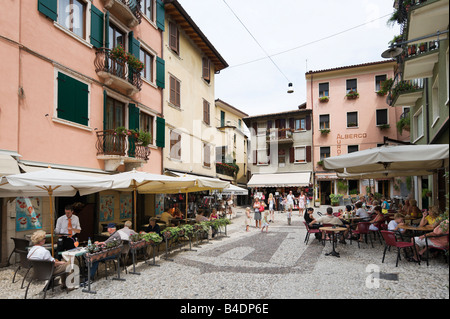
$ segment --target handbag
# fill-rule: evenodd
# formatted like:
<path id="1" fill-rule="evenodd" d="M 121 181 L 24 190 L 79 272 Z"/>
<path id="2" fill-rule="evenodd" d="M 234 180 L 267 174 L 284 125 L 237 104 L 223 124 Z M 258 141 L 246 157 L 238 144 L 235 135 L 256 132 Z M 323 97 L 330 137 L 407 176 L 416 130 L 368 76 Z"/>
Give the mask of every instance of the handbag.
<path id="1" fill-rule="evenodd" d="M 264 211 L 264 207 L 262 204 L 259 208 L 259 211 L 262 212 Z"/>

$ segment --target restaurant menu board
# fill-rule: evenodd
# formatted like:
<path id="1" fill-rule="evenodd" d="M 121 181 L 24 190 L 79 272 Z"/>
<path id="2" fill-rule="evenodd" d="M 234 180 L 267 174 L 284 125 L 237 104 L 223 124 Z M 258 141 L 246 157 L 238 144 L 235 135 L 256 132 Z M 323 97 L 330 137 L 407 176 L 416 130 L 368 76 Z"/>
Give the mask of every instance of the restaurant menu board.
<path id="1" fill-rule="evenodd" d="M 129 192 L 128 194 L 121 194 L 120 197 L 120 219 L 130 219 L 132 216 L 132 196 Z"/>
<path id="2" fill-rule="evenodd" d="M 16 197 L 16 231 L 25 231 L 30 230 L 41 229 L 42 227 L 41 201 L 39 197 Z"/>
<path id="3" fill-rule="evenodd" d="M 114 220 L 114 195 L 101 195 L 100 198 L 100 202 L 99 219 L 101 222 L 105 222 Z"/>

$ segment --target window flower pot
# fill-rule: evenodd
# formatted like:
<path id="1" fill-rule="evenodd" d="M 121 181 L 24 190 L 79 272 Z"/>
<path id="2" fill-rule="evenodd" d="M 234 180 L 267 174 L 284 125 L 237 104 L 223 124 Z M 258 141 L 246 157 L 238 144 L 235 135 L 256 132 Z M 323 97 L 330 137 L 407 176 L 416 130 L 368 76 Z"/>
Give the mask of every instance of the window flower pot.
<path id="1" fill-rule="evenodd" d="M 329 97 L 327 96 L 322 96 L 324 97 L 320 97 L 319 100 L 320 103 L 327 103 L 329 101 Z"/>
<path id="2" fill-rule="evenodd" d="M 347 99 L 354 100 L 352 99 L 357 99 L 359 97 L 359 93 L 358 93 L 354 91 L 349 91 L 346 95 Z"/>

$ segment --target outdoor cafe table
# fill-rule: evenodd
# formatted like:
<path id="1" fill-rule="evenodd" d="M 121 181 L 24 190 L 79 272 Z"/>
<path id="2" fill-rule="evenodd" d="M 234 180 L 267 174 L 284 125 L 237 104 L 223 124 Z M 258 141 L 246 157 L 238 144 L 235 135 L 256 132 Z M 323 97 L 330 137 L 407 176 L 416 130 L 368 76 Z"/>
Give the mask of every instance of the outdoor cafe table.
<path id="1" fill-rule="evenodd" d="M 406 230 L 410 230 L 414 232 L 415 233 L 420 233 L 429 232 L 433 231 L 433 227 L 431 226 L 419 226 L 407 225 L 403 225 L 399 227 Z"/>
<path id="2" fill-rule="evenodd" d="M 344 227 L 336 227 L 332 226 L 334 227 L 320 227 L 319 230 L 328 232 L 332 232 L 332 251 L 329 253 L 324 254 L 327 256 L 331 255 L 336 257 L 340 257 L 339 253 L 335 251 L 335 234 L 338 232 L 342 232 L 346 230 L 348 230 Z"/>

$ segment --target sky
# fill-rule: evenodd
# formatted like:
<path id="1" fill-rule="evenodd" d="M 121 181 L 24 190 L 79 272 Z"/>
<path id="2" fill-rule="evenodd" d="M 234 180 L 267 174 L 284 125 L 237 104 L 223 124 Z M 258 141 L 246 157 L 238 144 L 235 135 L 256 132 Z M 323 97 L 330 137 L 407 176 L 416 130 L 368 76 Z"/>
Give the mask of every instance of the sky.
<path id="1" fill-rule="evenodd" d="M 381 53 L 388 48 L 390 40 L 401 32 L 398 25 L 388 25 L 387 22 L 394 9 L 392 0 L 259 0 L 178 0 L 183 7 L 228 64 L 228 68 L 215 75 L 215 97 L 226 102 L 251 116 L 293 110 L 306 101 L 306 72 L 364 63 L 382 61 Z M 293 83 L 294 93 L 287 94 L 288 83 Z"/>

